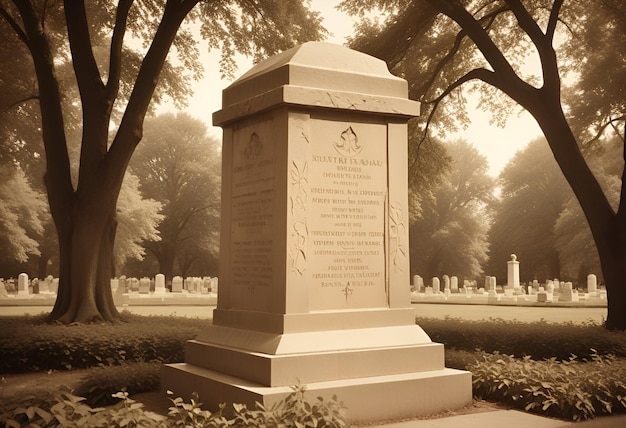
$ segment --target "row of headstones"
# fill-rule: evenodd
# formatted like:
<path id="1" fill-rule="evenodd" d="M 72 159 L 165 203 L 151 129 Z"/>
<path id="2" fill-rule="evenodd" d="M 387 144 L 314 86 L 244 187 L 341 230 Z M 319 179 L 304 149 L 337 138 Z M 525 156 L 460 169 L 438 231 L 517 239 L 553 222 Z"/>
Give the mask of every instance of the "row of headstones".
<path id="1" fill-rule="evenodd" d="M 414 275 L 413 282 L 414 291 L 419 292 L 423 289 L 426 294 L 451 293 L 472 292 L 472 290 L 476 289 L 477 282 L 475 281 L 464 280 L 462 289 L 459 288 L 459 284 L 458 277 L 445 275 L 442 278 L 443 282 L 437 277 L 432 277 L 430 286 L 424 286 L 424 279 L 419 275 Z"/>
<path id="2" fill-rule="evenodd" d="M 552 300 L 555 294 L 558 293 L 560 301 L 574 301 L 578 300 L 578 292 L 574 290 L 572 282 L 565 282 L 558 279 L 547 280 L 544 286 L 535 280 L 525 288 L 523 287 L 503 287 L 504 294 L 513 296 L 516 295 L 537 295 L 538 301 L 543 301 Z M 431 281 L 431 286 L 424 287 L 424 282 L 422 276 L 416 275 L 413 278 L 414 290 L 418 292 L 424 289 L 425 294 L 453 293 L 457 293 L 461 292 L 458 285 L 458 278 L 455 276 L 450 277 L 446 275 L 443 276 L 443 292 L 441 286 L 441 280 L 437 277 L 433 277 Z M 497 287 L 497 280 L 495 276 L 485 276 L 484 288 L 480 289 L 476 289 L 476 281 L 472 281 L 464 280 L 463 288 L 466 293 L 476 292 L 481 294 L 486 291 L 490 295 L 495 295 Z M 587 278 L 587 293 L 594 297 L 601 297 L 601 293 L 598 289 L 597 278 L 595 274 L 589 274 Z"/>
<path id="3" fill-rule="evenodd" d="M 29 296 L 32 294 L 57 294 L 59 279 L 50 275 L 43 279 L 33 278 L 35 279 L 30 280 L 28 274 L 24 273 L 19 273 L 16 286 L 15 279 L 11 278 L 7 280 L 0 278 L 0 297 L 8 297 L 10 293 L 15 294 L 19 297 L 24 297 Z"/>
<path id="4" fill-rule="evenodd" d="M 151 293 L 158 294 L 164 294 L 169 292 L 178 293 L 188 292 L 205 294 L 212 293 L 216 294 L 218 287 L 218 277 L 188 277 L 184 279 L 180 276 L 173 277 L 171 284 L 171 289 L 167 287 L 165 275 L 161 274 L 157 274 L 153 280 L 147 277 L 138 278 L 122 276 L 111 280 L 111 286 L 116 294 L 132 293 L 147 294 Z"/>

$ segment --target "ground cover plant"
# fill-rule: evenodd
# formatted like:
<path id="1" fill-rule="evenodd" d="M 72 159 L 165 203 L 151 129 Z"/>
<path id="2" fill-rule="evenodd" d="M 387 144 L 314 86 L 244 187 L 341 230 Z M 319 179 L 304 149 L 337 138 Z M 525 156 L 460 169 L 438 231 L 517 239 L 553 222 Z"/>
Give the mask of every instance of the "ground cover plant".
<path id="1" fill-rule="evenodd" d="M 207 320 L 169 316 L 140 316 L 122 312 L 122 322 L 114 324 L 106 323 L 76 325 L 48 324 L 44 315 L 0 318 L 0 373 L 19 373 L 54 370 L 67 370 L 126 364 L 136 362 L 155 362 L 166 363 L 184 361 L 184 345 L 186 341 L 196 337 Z"/>
<path id="2" fill-rule="evenodd" d="M 244 405 L 221 406 L 218 412 L 213 413 L 202 409 L 196 394 L 188 403 L 179 397 L 169 399 L 172 403 L 167 417 L 143 410 L 143 404 L 131 399 L 125 391 L 111 394 L 120 401 L 116 406 L 94 408 L 85 403 L 84 399 L 65 389 L 48 394 L 44 397 L 30 397 L 16 405 L 4 405 L 0 415 L 0 422 L 7 427 L 101 427 L 157 427 L 161 428 L 178 427 L 193 428 L 198 427 L 271 427 L 298 428 L 302 427 L 339 428 L 347 426 L 345 415 L 345 406 L 334 397 L 329 400 L 324 400 L 320 397 L 311 404 L 305 398 L 306 387 L 298 386 L 293 388 L 293 392 L 270 408 L 265 408 L 258 403 L 256 409 L 249 409 Z"/>
<path id="3" fill-rule="evenodd" d="M 608 331 L 599 324 L 591 322 L 582 324 L 566 323 L 548 323 L 543 320 L 531 323 L 493 319 L 482 321 L 470 321 L 453 318 L 440 319 L 418 318 L 417 322 L 430 336 L 433 341 L 444 343 L 446 347 L 446 366 L 469 370 L 473 376 L 473 392 L 475 396 L 488 400 L 502 402 L 527 411 L 553 417 L 578 421 L 616 413 L 626 413 L 626 333 Z"/>
<path id="4" fill-rule="evenodd" d="M 229 421 L 239 421 L 233 426 L 262 426 L 274 417 L 297 417 L 313 426 L 343 426 L 330 424 L 339 421 L 339 401 L 306 403 L 296 390 L 286 406 L 292 409 L 248 409 L 238 405 L 229 406 L 228 413 L 206 414 L 200 409 L 197 398 L 188 404 L 177 398 L 173 404 L 175 420 L 155 419 L 127 396 L 135 393 L 158 390 L 160 365 L 164 363 L 184 361 L 184 343 L 197 335 L 207 320 L 176 317 L 144 317 L 124 313 L 125 322 L 116 325 L 106 324 L 75 325 L 47 324 L 44 316 L 0 318 L 0 374 L 82 369 L 82 379 L 72 392 L 43 391 L 38 395 L 19 397 L 12 407 L 4 399 L 0 413 L 6 426 L 18 426 L 25 421 L 41 420 L 40 426 L 54 426 L 53 409 L 66 409 L 76 416 L 102 418 L 107 426 L 142 424 L 146 426 L 172 426 L 163 424 L 202 426 L 223 416 Z M 418 318 L 417 322 L 435 341 L 446 345 L 446 366 L 470 370 L 473 375 L 473 394 L 482 399 L 504 403 L 531 412 L 572 420 L 582 420 L 603 415 L 626 412 L 626 333 L 608 331 L 596 323 L 575 324 L 571 323 L 553 324 L 542 320 L 532 323 L 496 319 L 469 321 L 453 318 L 440 319 Z M 107 406 L 107 414 L 98 406 Z"/>

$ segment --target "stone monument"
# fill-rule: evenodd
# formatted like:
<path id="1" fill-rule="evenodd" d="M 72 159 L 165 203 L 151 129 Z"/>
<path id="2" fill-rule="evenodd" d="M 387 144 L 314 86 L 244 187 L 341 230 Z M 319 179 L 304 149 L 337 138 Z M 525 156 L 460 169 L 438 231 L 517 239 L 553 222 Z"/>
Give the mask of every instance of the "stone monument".
<path id="1" fill-rule="evenodd" d="M 511 254 L 511 260 L 507 262 L 507 286 L 515 289 L 520 287 L 519 265 L 519 261 L 517 261 L 517 257 L 515 254 Z"/>
<path id="2" fill-rule="evenodd" d="M 410 303 L 408 245 L 407 158 L 407 120 L 418 114 L 419 104 L 407 99 L 407 82 L 390 74 L 383 61 L 338 45 L 310 41 L 257 64 L 223 92 L 223 109 L 213 114 L 214 123 L 223 127 L 220 267 L 218 303 L 211 323 L 196 339 L 187 343 L 185 363 L 164 366 L 161 386 L 187 398 L 195 391 L 206 406 L 213 409 L 223 402 L 271 405 L 291 392 L 291 385 L 306 384 L 309 398 L 338 396 L 346 405 L 351 421 L 376 421 L 430 414 L 472 403 L 471 373 L 445 368 L 443 344 L 434 343 L 415 322 L 415 315 Z"/>

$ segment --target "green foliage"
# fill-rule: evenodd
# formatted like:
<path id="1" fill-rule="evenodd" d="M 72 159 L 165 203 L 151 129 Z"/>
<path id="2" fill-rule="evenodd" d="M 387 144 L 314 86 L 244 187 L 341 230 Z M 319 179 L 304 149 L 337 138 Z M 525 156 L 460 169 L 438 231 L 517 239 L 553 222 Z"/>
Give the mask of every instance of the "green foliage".
<path id="1" fill-rule="evenodd" d="M 91 406 L 101 406 L 110 405 L 118 402 L 120 398 L 111 394 L 118 391 L 124 391 L 131 395 L 143 392 L 158 391 L 160 386 L 160 371 L 163 363 L 154 362 L 152 363 L 138 363 L 124 364 L 117 366 L 113 366 L 97 367 L 89 370 L 82 376 L 82 382 L 75 392 L 79 396 L 85 397 L 85 402 Z"/>
<path id="2" fill-rule="evenodd" d="M 626 357 L 626 333 L 617 331 L 609 331 L 599 324 L 591 322 L 583 324 L 565 323 L 549 323 L 544 320 L 528 323 L 512 320 L 494 319 L 475 321 L 447 317 L 444 319 L 418 318 L 417 322 L 427 333 L 433 341 L 445 344 L 447 349 L 451 348 L 469 351 L 478 349 L 488 352 L 499 352 L 517 357 L 529 356 L 535 359 L 555 358 L 559 360 L 566 360 L 573 354 L 588 360 L 593 357 L 592 348 L 600 355 L 614 354 L 619 357 Z"/>
<path id="3" fill-rule="evenodd" d="M 2 250 L 0 257 L 0 262 L 25 262 L 29 256 L 39 254 L 37 239 L 43 231 L 42 219 L 46 211 L 44 196 L 32 188 L 22 168 L 18 165 L 3 165 L 0 169 L 0 219 L 0 246 Z"/>
<path id="4" fill-rule="evenodd" d="M 122 400 L 118 405 L 107 408 L 93 408 L 86 404 L 84 398 L 78 396 L 63 387 L 58 390 L 43 397 L 31 397 L 23 400 L 18 404 L 4 404 L 0 417 L 0 422 L 7 427 L 77 427 L 151 427 L 164 426 L 164 417 L 142 410 L 143 405 L 129 398 L 127 393 L 121 392 L 113 395 Z"/>
<path id="5" fill-rule="evenodd" d="M 124 322 L 117 324 L 66 325 L 45 323 L 45 316 L 2 318 L 3 327 L 0 331 L 0 373 L 10 373 L 55 370 L 65 370 L 122 364 L 126 362 L 157 362 L 166 363 L 184 360 L 184 345 L 186 341 L 196 337 L 206 320 L 173 317 L 155 316 L 145 317 L 122 313 Z"/>
<path id="6" fill-rule="evenodd" d="M 506 262 L 512 252 L 524 263 L 521 281 L 544 280 L 550 278 L 561 278 L 559 255 L 556 248 L 554 228 L 557 220 L 569 195 L 573 195 L 551 153 L 545 138 L 539 138 L 531 142 L 510 161 L 499 176 L 501 191 L 500 200 L 491 205 L 491 209 L 494 214 L 494 219 L 489 232 L 490 260 L 485 270 L 500 278 L 506 277 Z"/>
<path id="7" fill-rule="evenodd" d="M 487 163 L 485 158 L 471 145 L 463 141 L 458 141 L 444 145 L 452 161 L 452 168 L 433 189 L 433 198 L 422 203 L 421 217 L 410 224 L 411 245 L 414 254 L 419 253 L 419 257 L 412 257 L 411 262 L 411 270 L 428 278 L 454 271 L 457 275 L 472 278 L 481 273 L 481 264 L 487 260 L 487 234 L 488 226 L 485 205 L 491 198 L 494 183 L 487 173 Z"/>
<path id="8" fill-rule="evenodd" d="M 221 404 L 219 412 L 213 413 L 202 409 L 196 393 L 188 404 L 181 398 L 170 398 L 172 405 L 167 418 L 144 410 L 142 404 L 131 399 L 128 392 L 117 392 L 111 397 L 121 400 L 117 405 L 105 408 L 93 408 L 86 404 L 84 399 L 64 389 L 51 394 L 47 397 L 31 398 L 18 404 L 5 405 L 0 414 L 0 422 L 7 427 L 54 427 L 58 426 L 71 427 L 205 427 L 254 427 L 337 428 L 346 427 L 345 408 L 334 396 L 330 401 L 319 397 L 312 405 L 304 399 L 305 387 L 295 386 L 291 394 L 267 410 L 257 403 L 257 410 L 250 410 L 244 405 L 233 404 L 232 407 Z"/>
<path id="9" fill-rule="evenodd" d="M 582 362 L 573 356 L 566 360 L 559 361 L 555 358 L 537 362 L 529 357 L 521 359 L 497 353 L 486 354 L 483 361 L 470 366 L 473 376 L 473 393 L 485 399 L 502 401 L 524 410 L 551 416 L 579 421 L 602 415 L 626 412 L 626 359 L 617 360 L 612 356 L 600 356 L 592 351 L 591 360 Z"/>
<path id="10" fill-rule="evenodd" d="M 158 262 L 160 272 L 170 279 L 177 272 L 201 276 L 213 273 L 205 266 L 201 266 L 201 262 L 215 257 L 218 252 L 219 233 L 220 169 L 219 142 L 208 134 L 206 126 L 200 121 L 184 113 L 164 114 L 145 120 L 143 143 L 137 149 L 130 164 L 133 173 L 139 178 L 141 191 L 144 196 L 153 199 L 162 205 L 165 217 L 158 227 L 160 239 L 147 239 L 144 246 Z"/>

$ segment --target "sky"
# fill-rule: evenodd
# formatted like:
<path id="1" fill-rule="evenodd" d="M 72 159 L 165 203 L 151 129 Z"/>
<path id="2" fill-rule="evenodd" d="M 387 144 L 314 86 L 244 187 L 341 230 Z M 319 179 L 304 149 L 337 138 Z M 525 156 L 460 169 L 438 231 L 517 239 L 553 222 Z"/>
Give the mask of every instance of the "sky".
<path id="1" fill-rule="evenodd" d="M 526 111 L 519 115 L 515 114 L 508 118 L 505 128 L 490 124 L 490 113 L 483 111 L 468 97 L 470 123 L 467 128 L 453 134 L 448 134 L 447 138 L 452 139 L 462 138 L 474 145 L 489 163 L 489 173 L 496 177 L 517 151 L 521 150 L 531 141 L 541 134 L 539 127 L 531 116 Z M 201 56 L 205 69 L 204 78 L 194 84 L 194 92 L 185 111 L 206 124 L 211 135 L 221 139 L 222 128 L 212 126 L 212 114 L 221 108 L 221 91 L 254 65 L 250 59 L 243 57 L 237 59 L 238 69 L 233 80 L 222 79 L 219 70 L 219 52 L 215 51 L 208 53 L 201 48 Z M 352 35 L 354 19 L 334 8 L 340 2 L 336 0 L 311 0 L 311 9 L 320 11 L 323 18 L 323 25 L 332 33 L 325 41 L 344 45 L 346 37 Z M 174 110 L 173 105 L 167 104 L 157 110 L 157 113 Z"/>

